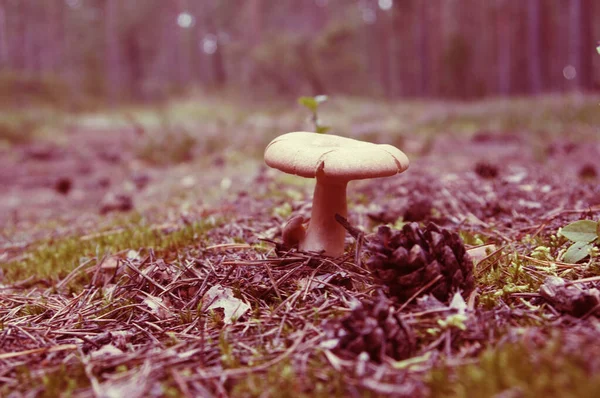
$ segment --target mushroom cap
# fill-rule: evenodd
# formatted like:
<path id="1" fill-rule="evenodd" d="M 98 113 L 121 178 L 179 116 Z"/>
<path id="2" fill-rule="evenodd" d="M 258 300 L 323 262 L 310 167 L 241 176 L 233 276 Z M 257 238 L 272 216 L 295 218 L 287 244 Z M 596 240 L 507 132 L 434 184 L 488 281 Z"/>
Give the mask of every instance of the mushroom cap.
<path id="1" fill-rule="evenodd" d="M 346 181 L 391 176 L 406 170 L 409 165 L 409 160 L 403 152 L 393 146 L 385 144 L 375 144 L 339 136 L 309 132 L 291 132 L 280 136 L 271 141 L 265 151 L 264 158 L 267 165 L 287 173 L 309 178 L 324 177 L 335 180 Z"/>

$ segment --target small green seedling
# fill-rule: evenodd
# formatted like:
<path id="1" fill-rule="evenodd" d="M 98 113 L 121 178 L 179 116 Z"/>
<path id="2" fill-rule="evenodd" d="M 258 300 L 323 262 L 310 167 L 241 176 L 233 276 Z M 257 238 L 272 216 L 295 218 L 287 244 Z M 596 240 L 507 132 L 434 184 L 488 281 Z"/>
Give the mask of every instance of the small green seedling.
<path id="1" fill-rule="evenodd" d="M 310 97 L 304 96 L 299 98 L 298 103 L 303 106 L 310 110 L 312 115 L 311 120 L 314 125 L 316 133 L 321 134 L 327 133 L 331 127 L 329 126 L 323 125 L 321 121 L 318 117 L 318 113 L 319 105 L 327 100 L 328 97 L 325 95 L 318 95 L 314 97 Z"/>
<path id="2" fill-rule="evenodd" d="M 566 251 L 563 258 L 565 262 L 574 264 L 582 260 L 586 257 L 591 254 L 594 244 L 600 242 L 600 223 L 592 220 L 579 220 L 564 227 L 560 230 L 560 234 L 575 243 L 573 243 Z"/>

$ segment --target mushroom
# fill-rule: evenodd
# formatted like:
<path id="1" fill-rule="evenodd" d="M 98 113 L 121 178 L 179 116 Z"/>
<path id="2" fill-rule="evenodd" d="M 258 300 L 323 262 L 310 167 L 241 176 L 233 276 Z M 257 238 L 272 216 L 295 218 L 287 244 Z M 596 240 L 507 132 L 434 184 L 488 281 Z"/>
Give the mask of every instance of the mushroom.
<path id="1" fill-rule="evenodd" d="M 323 252 L 327 255 L 336 256 L 342 255 L 344 251 L 345 229 L 335 220 L 336 213 L 347 218 L 346 188 L 349 181 L 353 180 L 392 176 L 408 169 L 409 160 L 403 152 L 393 146 L 374 144 L 335 135 L 323 135 L 310 132 L 292 132 L 280 136 L 271 141 L 265 151 L 264 157 L 267 165 L 287 173 L 309 178 L 316 178 L 311 218 L 305 235 L 299 243 L 299 248 L 308 251 Z"/>
<path id="2" fill-rule="evenodd" d="M 290 218 L 287 222 L 282 231 L 282 237 L 283 243 L 286 248 L 290 248 L 297 247 L 304 239 L 306 231 L 302 224 L 306 221 L 304 219 L 301 215 L 297 215 Z"/>

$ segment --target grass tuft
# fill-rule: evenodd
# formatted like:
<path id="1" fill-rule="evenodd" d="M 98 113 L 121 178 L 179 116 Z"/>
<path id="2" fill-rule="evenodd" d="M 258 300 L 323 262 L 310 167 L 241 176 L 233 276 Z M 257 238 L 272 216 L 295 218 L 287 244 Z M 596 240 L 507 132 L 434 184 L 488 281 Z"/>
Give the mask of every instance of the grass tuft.
<path id="1" fill-rule="evenodd" d="M 207 219 L 170 231 L 166 231 L 145 225 L 143 221 L 118 230 L 85 237 L 74 236 L 42 242 L 32 251 L 19 260 L 0 265 L 5 275 L 5 282 L 13 282 L 32 277 L 38 279 L 45 279 L 57 282 L 83 263 L 101 259 L 106 256 L 125 250 L 153 250 L 155 254 L 167 257 L 181 249 L 201 242 L 206 232 L 216 226 L 217 222 L 212 219 Z"/>

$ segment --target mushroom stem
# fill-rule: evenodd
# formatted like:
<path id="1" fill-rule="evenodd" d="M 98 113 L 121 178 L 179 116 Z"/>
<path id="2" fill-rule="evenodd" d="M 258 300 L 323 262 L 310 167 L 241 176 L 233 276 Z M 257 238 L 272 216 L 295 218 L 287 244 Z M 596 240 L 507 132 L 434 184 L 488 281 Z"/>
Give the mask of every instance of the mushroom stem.
<path id="1" fill-rule="evenodd" d="M 344 217 L 347 217 L 346 191 L 347 181 L 336 181 L 334 182 L 329 179 L 321 177 L 317 177 L 314 193 L 311 219 L 304 239 L 300 246 L 301 250 L 312 251 L 324 251 L 325 254 L 332 256 L 341 256 L 344 252 L 345 230 L 335 219 L 335 213 L 339 214 Z"/>

